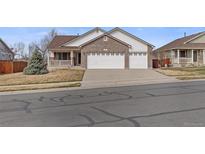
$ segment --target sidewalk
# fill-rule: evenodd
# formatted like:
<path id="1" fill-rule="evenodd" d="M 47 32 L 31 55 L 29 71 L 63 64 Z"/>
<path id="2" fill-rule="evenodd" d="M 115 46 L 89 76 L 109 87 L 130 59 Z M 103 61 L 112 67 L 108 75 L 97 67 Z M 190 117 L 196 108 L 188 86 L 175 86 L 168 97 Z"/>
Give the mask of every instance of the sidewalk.
<path id="1" fill-rule="evenodd" d="M 0 92 L 0 96 L 8 95 L 23 94 L 39 93 L 50 92 L 54 92 L 78 90 L 83 90 L 97 88 L 101 88 L 116 87 L 131 86 L 144 85 L 166 83 L 179 83 L 184 82 L 182 83 L 197 81 L 205 81 L 205 79 L 198 79 L 196 80 L 168 80 L 153 81 L 145 82 L 127 81 L 121 82 L 117 81 L 114 83 L 104 82 L 99 84 L 98 82 L 93 83 L 86 86 L 71 87 L 67 87 L 63 86 L 60 88 L 50 88 L 40 89 L 30 90 L 26 90 L 10 91 Z"/>
<path id="2" fill-rule="evenodd" d="M 141 79 L 133 80 L 118 80 L 112 81 L 114 80 L 100 81 L 85 81 L 87 82 L 82 81 L 81 83 L 81 87 L 86 88 L 92 88 L 105 87 L 118 86 L 122 86 L 129 85 L 127 86 L 134 85 L 140 85 L 149 84 L 166 83 L 177 82 L 181 82 L 181 80 L 178 80 L 174 78 L 168 78 L 170 79 L 165 78 L 163 79 L 150 79 L 145 80 Z"/>

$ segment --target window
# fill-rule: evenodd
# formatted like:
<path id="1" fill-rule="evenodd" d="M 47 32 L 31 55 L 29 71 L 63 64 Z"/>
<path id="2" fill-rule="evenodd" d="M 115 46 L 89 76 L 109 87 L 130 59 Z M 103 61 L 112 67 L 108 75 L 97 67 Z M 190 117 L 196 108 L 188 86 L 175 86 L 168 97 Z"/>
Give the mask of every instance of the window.
<path id="1" fill-rule="evenodd" d="M 197 55 L 197 51 L 194 51 L 193 54 L 193 61 L 196 62 L 197 62 L 197 58 L 198 60 Z"/>
<path id="2" fill-rule="evenodd" d="M 69 51 L 67 54 L 68 60 L 71 60 L 70 53 Z"/>
<path id="3" fill-rule="evenodd" d="M 107 36 L 104 36 L 103 40 L 106 41 L 107 41 Z"/>
<path id="4" fill-rule="evenodd" d="M 62 54 L 63 56 L 62 55 L 63 60 L 67 60 L 68 59 L 67 54 L 68 53 L 64 53 Z"/>
<path id="5" fill-rule="evenodd" d="M 187 55 L 187 51 L 183 50 L 185 51 L 180 51 L 180 57 L 186 57 Z"/>
<path id="6" fill-rule="evenodd" d="M 70 52 L 61 52 L 63 53 L 59 52 L 54 52 L 54 59 L 57 60 L 70 60 Z"/>

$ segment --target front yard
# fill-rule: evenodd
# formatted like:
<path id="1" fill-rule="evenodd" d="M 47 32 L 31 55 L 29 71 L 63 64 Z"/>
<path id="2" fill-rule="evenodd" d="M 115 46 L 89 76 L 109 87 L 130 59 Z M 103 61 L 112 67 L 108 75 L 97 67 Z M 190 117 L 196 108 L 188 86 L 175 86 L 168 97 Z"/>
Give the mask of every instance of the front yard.
<path id="1" fill-rule="evenodd" d="M 173 76 L 177 78 L 178 79 L 183 80 L 198 79 L 205 79 L 205 67 L 184 67 L 180 68 L 165 68 L 157 69 L 157 72 L 159 72 L 165 75 L 169 76 Z"/>
<path id="2" fill-rule="evenodd" d="M 25 75 L 22 73 L 16 73 L 10 74 L 0 75 L 0 91 L 5 91 L 22 90 L 39 89 L 52 88 L 65 87 L 69 87 L 80 86 L 79 80 L 80 81 L 81 81 L 83 77 L 84 73 L 84 70 L 76 70 L 62 69 L 60 70 L 56 70 L 52 71 L 47 74 L 41 75 Z"/>

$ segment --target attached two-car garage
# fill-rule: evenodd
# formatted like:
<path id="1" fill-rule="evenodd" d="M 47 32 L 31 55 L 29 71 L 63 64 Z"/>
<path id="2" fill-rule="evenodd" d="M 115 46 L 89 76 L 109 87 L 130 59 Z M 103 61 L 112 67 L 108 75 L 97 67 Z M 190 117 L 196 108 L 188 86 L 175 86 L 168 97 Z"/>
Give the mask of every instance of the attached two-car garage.
<path id="1" fill-rule="evenodd" d="M 89 53 L 87 56 L 87 68 L 90 69 L 124 69 L 125 67 L 125 54 L 123 53 Z"/>
<path id="2" fill-rule="evenodd" d="M 87 68 L 90 69 L 125 69 L 125 54 L 123 53 L 90 53 L 88 54 L 87 55 Z M 129 53 L 129 68 L 132 69 L 144 69 L 148 68 L 147 61 L 147 54 L 145 53 Z"/>

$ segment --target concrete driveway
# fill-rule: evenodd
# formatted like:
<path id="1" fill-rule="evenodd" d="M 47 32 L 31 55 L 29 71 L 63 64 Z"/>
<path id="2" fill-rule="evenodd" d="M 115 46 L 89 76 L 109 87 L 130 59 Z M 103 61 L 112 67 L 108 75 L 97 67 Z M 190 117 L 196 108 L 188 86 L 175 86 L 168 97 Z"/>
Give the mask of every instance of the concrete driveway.
<path id="1" fill-rule="evenodd" d="M 130 85 L 134 85 L 149 84 L 160 83 L 173 82 L 177 82 L 178 80 L 173 77 L 169 77 L 161 74 L 151 69 L 131 69 L 129 70 L 86 70 L 82 83 L 82 87 L 107 87 L 111 86 Z"/>

